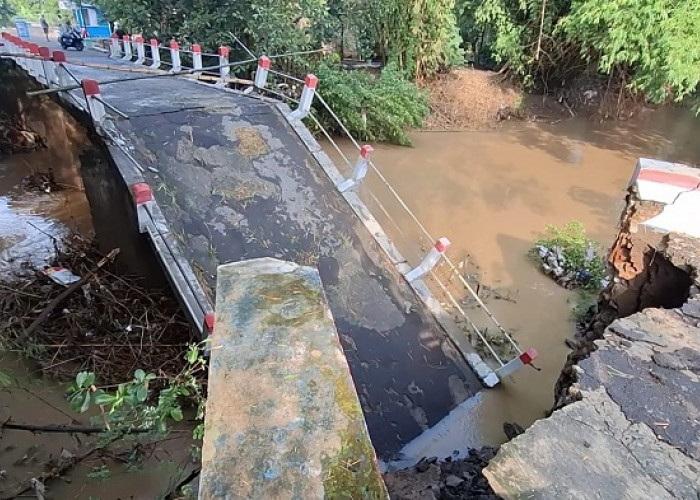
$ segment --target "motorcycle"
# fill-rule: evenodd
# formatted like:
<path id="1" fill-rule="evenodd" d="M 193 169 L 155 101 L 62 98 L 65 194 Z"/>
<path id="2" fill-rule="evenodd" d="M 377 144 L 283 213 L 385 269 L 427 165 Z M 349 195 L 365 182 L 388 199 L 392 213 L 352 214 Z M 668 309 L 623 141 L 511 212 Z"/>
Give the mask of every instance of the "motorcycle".
<path id="1" fill-rule="evenodd" d="M 79 32 L 75 29 L 65 32 L 60 35 L 59 42 L 64 51 L 65 50 L 71 47 L 75 48 L 78 51 L 82 51 L 84 48 L 84 43 L 83 38 Z"/>

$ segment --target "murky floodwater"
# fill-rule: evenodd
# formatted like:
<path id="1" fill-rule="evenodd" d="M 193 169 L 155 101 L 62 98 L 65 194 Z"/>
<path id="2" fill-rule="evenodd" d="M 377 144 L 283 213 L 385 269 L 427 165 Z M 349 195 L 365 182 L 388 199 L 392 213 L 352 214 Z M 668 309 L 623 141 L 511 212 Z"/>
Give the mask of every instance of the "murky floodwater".
<path id="1" fill-rule="evenodd" d="M 23 274 L 27 261 L 35 266 L 41 266 L 51 259 L 54 252 L 54 239 L 59 240 L 70 231 L 75 231 L 89 236 L 91 229 L 91 221 L 89 207 L 78 178 L 70 173 L 70 169 L 64 168 L 57 169 L 60 175 L 57 180 L 63 190 L 51 193 L 24 191 L 21 180 L 33 172 L 46 172 L 57 165 L 56 155 L 51 150 L 45 149 L 31 153 L 14 155 L 10 157 L 0 158 L 0 277 L 6 277 L 10 274 Z M 72 168 L 73 172 L 77 172 L 78 165 L 74 164 Z"/>
<path id="2" fill-rule="evenodd" d="M 512 332 L 523 348 L 535 347 L 539 352 L 538 371 L 526 368 L 496 390 L 484 391 L 475 402 L 451 416 L 451 432 L 444 432 L 444 451 L 448 453 L 465 445 L 498 444 L 504 440 L 502 422 L 516 422 L 526 427 L 552 407 L 554 386 L 568 352 L 563 340 L 574 335 L 574 324 L 570 320 L 572 294 L 542 275 L 526 254 L 547 224 L 561 225 L 574 218 L 584 223 L 589 235 L 606 248 L 612 243 L 628 183 L 638 157 L 643 156 L 688 163 L 700 162 L 700 123 L 689 111 L 665 109 L 651 112 L 633 123 L 597 125 L 580 118 L 553 124 L 515 123 L 493 132 L 418 132 L 411 135 L 415 148 L 406 148 L 377 145 L 372 159 L 433 236 L 448 236 L 453 243 L 448 254 L 455 260 L 477 265 L 482 283 L 510 294 L 514 301 L 490 300 L 487 304 L 506 329 Z M 361 195 L 409 261 L 415 264 L 421 255 L 419 230 L 376 178 L 370 174 Z M 353 162 L 356 155 L 348 143 L 340 143 Z M 371 190 L 382 205 L 372 199 Z"/>

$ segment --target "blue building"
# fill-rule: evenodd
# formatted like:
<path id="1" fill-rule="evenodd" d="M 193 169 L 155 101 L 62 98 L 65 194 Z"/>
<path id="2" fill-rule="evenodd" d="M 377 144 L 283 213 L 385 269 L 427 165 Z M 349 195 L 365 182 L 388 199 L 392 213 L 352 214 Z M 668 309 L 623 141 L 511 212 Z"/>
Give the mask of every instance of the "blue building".
<path id="1" fill-rule="evenodd" d="M 79 7 L 74 5 L 72 11 L 78 25 L 81 29 L 84 28 L 90 38 L 108 38 L 111 34 L 110 26 L 104 15 L 99 7 L 89 4 L 82 3 Z"/>

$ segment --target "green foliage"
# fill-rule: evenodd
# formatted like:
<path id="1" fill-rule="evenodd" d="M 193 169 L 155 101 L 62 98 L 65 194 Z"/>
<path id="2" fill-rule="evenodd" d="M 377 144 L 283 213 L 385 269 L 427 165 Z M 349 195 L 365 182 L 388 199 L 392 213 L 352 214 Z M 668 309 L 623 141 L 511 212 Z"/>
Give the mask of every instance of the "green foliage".
<path id="1" fill-rule="evenodd" d="M 397 62 L 399 67 L 417 79 L 432 76 L 440 70 L 463 61 L 463 53 L 460 48 L 460 38 L 456 23 L 454 0 L 405 0 L 392 2 L 394 7 L 387 20 L 387 44 L 391 59 Z"/>
<path id="2" fill-rule="evenodd" d="M 87 475 L 88 478 L 95 479 L 106 479 L 111 477 L 111 471 L 107 466 L 103 465 L 99 467 L 94 467 Z"/>
<path id="3" fill-rule="evenodd" d="M 588 290 L 599 291 L 602 282 L 606 276 L 606 267 L 598 252 L 597 244 L 593 241 L 586 237 L 585 229 L 579 221 L 571 221 L 561 227 L 550 225 L 546 226 L 547 237 L 538 240 L 531 252 L 531 256 L 542 259 L 540 252 L 545 248 L 563 256 L 557 263 L 564 271 L 563 275 L 571 285 L 578 285 Z M 543 266 L 554 267 L 543 260 Z"/>
<path id="4" fill-rule="evenodd" d="M 658 102 L 671 98 L 679 100 L 694 92 L 700 82 L 700 4 L 695 0 L 620 0 L 613 2 L 606 0 L 573 0 L 570 14 L 561 20 L 561 29 L 569 39 L 580 45 L 581 53 L 589 60 L 597 61 L 599 69 L 609 75 L 617 69 L 621 73 L 630 73 L 632 87 L 646 93 L 651 100 Z"/>
<path id="5" fill-rule="evenodd" d="M 568 302 L 571 306 L 571 319 L 576 322 L 579 322 L 588 319 L 592 307 L 596 305 L 600 294 L 586 289 L 580 289 L 574 298 L 569 300 Z"/>
<path id="6" fill-rule="evenodd" d="M 344 70 L 323 62 L 315 70 L 320 82 L 319 91 L 327 103 L 356 138 L 363 141 L 388 141 L 404 145 L 410 145 L 410 141 L 405 132 L 406 127 L 419 127 L 428 112 L 427 96 L 393 64 L 388 64 L 378 77 L 365 72 Z M 336 123 L 319 104 L 315 103 L 317 113 L 324 128 L 334 133 L 341 133 Z"/>
<path id="7" fill-rule="evenodd" d="M 660 102 L 669 98 L 680 100 L 696 91 L 700 77 L 700 2 L 692 0 L 457 0 L 460 32 L 470 45 L 484 44 L 497 63 L 505 64 L 528 85 L 546 86 L 550 84 L 563 85 L 591 67 L 598 68 L 602 75 L 612 77 L 611 82 L 628 85 L 631 90 L 644 92 L 652 101 Z"/>
<path id="8" fill-rule="evenodd" d="M 12 385 L 13 381 L 10 375 L 2 371 L 0 371 L 0 386 L 8 387 Z"/>
<path id="9" fill-rule="evenodd" d="M 68 398 L 71 406 L 74 410 L 84 413 L 94 406 L 99 407 L 101 420 L 108 431 L 116 435 L 128 433 L 133 430 L 151 431 L 164 434 L 167 430 L 169 421 L 180 422 L 183 418 L 182 404 L 186 400 L 194 402 L 197 407 L 197 420 L 203 421 L 205 402 L 202 391 L 196 376 L 205 370 L 207 362 L 202 353 L 203 343 L 191 345 L 185 355 L 188 364 L 179 375 L 171 379 L 161 380 L 155 374 L 136 369 L 132 380 L 118 385 L 115 391 L 109 391 L 95 386 L 95 375 L 91 372 L 81 372 L 76 375 L 75 383 L 68 390 Z M 200 438 L 203 430 L 198 427 L 195 432 Z M 160 391 L 153 390 L 154 384 L 160 384 Z"/>
<path id="10" fill-rule="evenodd" d="M 29 21 L 38 21 L 43 13 L 50 24 L 57 24 L 63 15 L 67 15 L 67 11 L 60 11 L 58 7 L 58 0 L 0 0 L 0 21 L 4 21 L 3 16 L 6 15 L 10 21 L 15 17 L 23 18 Z"/>
<path id="11" fill-rule="evenodd" d="M 12 19 L 16 17 L 16 9 L 6 0 L 0 0 L 0 26 L 7 26 L 11 23 Z"/>

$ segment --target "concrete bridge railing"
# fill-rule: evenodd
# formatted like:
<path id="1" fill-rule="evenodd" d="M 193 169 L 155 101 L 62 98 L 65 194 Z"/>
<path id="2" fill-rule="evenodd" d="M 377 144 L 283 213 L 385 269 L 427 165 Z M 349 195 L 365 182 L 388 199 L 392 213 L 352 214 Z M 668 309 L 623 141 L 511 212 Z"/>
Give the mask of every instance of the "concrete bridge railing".
<path id="1" fill-rule="evenodd" d="M 152 74 L 123 79 L 130 80 L 163 76 L 161 54 L 164 50 L 169 53 L 170 69 L 165 75 L 191 75 L 198 79 L 208 72 L 216 71 L 214 78 L 223 91 L 239 92 L 225 88 L 230 83 L 245 87 L 242 93 L 259 98 L 268 96 L 295 104 L 296 109 L 292 110 L 282 101 L 277 105 L 316 160 L 395 266 L 425 305 L 440 322 L 452 341 L 486 386 L 491 387 L 535 360 L 539 353 L 534 349 L 523 350 L 491 312 L 455 264 L 446 254 L 449 244 L 448 238 L 434 238 L 370 159 L 372 147 L 360 145 L 317 91 L 318 79 L 310 74 L 303 80 L 273 69 L 272 64 L 278 56 L 256 56 L 243 44 L 236 40 L 251 58 L 241 61 L 229 61 L 229 48 L 223 47 L 215 54 L 205 54 L 197 44 L 184 52 L 175 40 L 164 48 L 154 39 L 148 44 L 140 37 L 119 39 L 114 34 L 109 40 L 110 58 L 119 60 L 122 70 L 124 63 L 136 66 L 149 65 L 138 69 Z M 4 32 L 3 38 L 12 50 L 29 55 L 21 60 L 41 84 L 65 91 L 61 93 L 91 114 L 98 126 L 102 126 L 109 114 L 119 114 L 119 110 L 113 109 L 102 99 L 97 81 L 71 82 L 72 75 L 60 50 L 49 57 L 46 50 Z M 385 195 L 393 199 L 415 227 L 411 232 L 418 234 L 418 240 L 409 240 L 399 249 L 387 235 L 360 197 L 358 188 L 363 184 L 363 191 L 379 206 L 388 222 L 396 226 L 399 234 L 403 235 L 404 231 L 362 179 L 369 175 L 377 176 L 374 184 L 386 189 Z M 177 287 L 187 293 L 187 309 L 195 312 L 193 319 L 205 334 L 213 320 L 211 305 L 201 300 L 203 295 L 196 285 L 186 285 L 187 274 L 178 270 L 172 278 Z M 310 110 L 313 103 L 317 103 L 333 117 L 359 152 L 357 161 L 352 163 Z M 336 167 L 301 121 L 306 118 L 313 121 L 337 151 L 347 166 L 345 175 Z M 299 99 L 278 92 L 267 85 L 268 74 L 303 85 Z M 139 209 L 141 231 L 156 234 L 159 220 L 158 208 L 151 203 L 151 211 Z M 230 77 L 230 68 L 239 65 L 249 65 L 257 63 L 254 82 Z M 485 334 L 486 324 L 508 345 L 510 353 L 505 355 L 496 348 Z M 477 308 L 468 315 L 462 303 L 466 299 L 476 302 Z M 180 55 L 187 51 L 192 58 L 193 67 L 184 67 Z M 456 316 L 461 317 L 467 333 L 452 319 Z M 488 362 L 473 348 L 480 343 Z M 203 61 L 216 60 L 215 66 L 203 66 Z M 138 172 L 131 172 L 134 184 L 138 184 Z M 122 151 L 121 157 L 129 158 L 128 151 Z M 432 292 L 439 294 L 444 300 L 438 300 Z M 450 308 L 449 313 L 444 310 L 444 303 Z M 108 136 L 110 128 L 102 127 Z M 132 164 L 124 170 L 134 170 Z M 175 262 L 179 257 L 172 253 Z M 424 246 L 430 250 L 425 254 Z M 69 92 L 76 89 L 83 92 Z"/>

